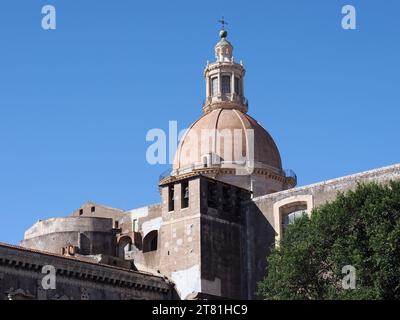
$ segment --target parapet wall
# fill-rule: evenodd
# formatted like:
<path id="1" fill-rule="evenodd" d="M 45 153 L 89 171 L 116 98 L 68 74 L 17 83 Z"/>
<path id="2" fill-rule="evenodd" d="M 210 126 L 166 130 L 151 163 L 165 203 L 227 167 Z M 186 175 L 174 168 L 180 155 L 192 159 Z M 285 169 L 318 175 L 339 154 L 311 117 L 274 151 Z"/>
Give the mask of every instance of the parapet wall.
<path id="1" fill-rule="evenodd" d="M 269 202 L 273 203 L 286 198 L 298 195 L 313 195 L 313 199 L 314 207 L 336 198 L 338 192 L 345 192 L 355 188 L 358 183 L 367 183 L 372 182 L 386 184 L 390 182 L 391 180 L 396 181 L 400 180 L 400 164 L 397 164 L 380 168 L 342 177 L 321 182 L 287 190 L 271 194 L 258 197 L 251 199 L 255 203 L 260 204 Z"/>
<path id="2" fill-rule="evenodd" d="M 59 254 L 63 254 L 63 249 L 71 246 L 77 249 L 77 253 L 88 255 L 102 254 L 116 256 L 116 239 L 115 234 L 112 228 L 112 218 L 86 217 L 67 217 L 65 218 L 54 218 L 38 222 L 25 232 L 25 239 L 21 242 L 21 246 L 32 249 Z"/>
<path id="3" fill-rule="evenodd" d="M 112 219 L 107 218 L 91 217 L 67 217 L 63 218 L 53 218 L 46 220 L 39 221 L 25 232 L 24 240 L 53 233 L 66 232 L 77 232 L 81 231 L 92 232 L 109 232 L 112 228 Z"/>

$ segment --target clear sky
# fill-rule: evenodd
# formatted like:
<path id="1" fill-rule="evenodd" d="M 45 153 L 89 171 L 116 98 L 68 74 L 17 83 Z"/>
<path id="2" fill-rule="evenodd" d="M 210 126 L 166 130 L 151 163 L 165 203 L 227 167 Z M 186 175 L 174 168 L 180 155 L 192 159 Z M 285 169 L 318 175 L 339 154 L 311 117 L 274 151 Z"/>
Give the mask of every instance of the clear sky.
<path id="1" fill-rule="evenodd" d="M 217 21 L 223 14 L 228 22 L 229 40 L 234 44 L 236 61 L 242 59 L 247 70 L 245 81 L 246 95 L 250 102 L 249 111 L 273 136 L 280 150 L 284 167 L 294 169 L 303 185 L 400 162 L 399 136 L 400 98 L 400 1 L 356 0 L 203 1 L 148 1 L 116 0 L 92 1 L 48 0 L 44 1 L 2 0 L 0 7 L 0 242 L 17 243 L 23 238 L 23 231 L 40 219 L 68 215 L 87 200 L 124 209 L 129 209 L 159 202 L 158 176 L 168 167 L 146 163 L 146 150 L 150 143 L 145 140 L 147 131 L 153 128 L 168 129 L 168 121 L 176 120 L 180 129 L 186 128 L 200 116 L 205 87 L 202 73 L 207 60 L 214 60 L 213 48 L 218 39 L 219 26 Z M 342 30 L 341 25 L 341 8 L 348 3 L 357 9 L 357 30 Z M 53 4 L 57 11 L 57 29 L 46 31 L 41 28 L 42 5 Z"/>

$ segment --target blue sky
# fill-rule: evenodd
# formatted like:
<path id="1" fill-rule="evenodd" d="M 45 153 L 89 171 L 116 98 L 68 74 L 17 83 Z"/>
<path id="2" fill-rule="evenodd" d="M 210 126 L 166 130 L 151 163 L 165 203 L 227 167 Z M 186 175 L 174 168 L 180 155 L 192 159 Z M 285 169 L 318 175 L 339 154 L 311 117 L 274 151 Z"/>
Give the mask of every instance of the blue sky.
<path id="1" fill-rule="evenodd" d="M 125 209 L 130 209 L 159 201 L 158 176 L 167 166 L 149 166 L 145 156 L 149 143 L 144 139 L 148 130 L 154 128 L 167 129 L 169 120 L 177 120 L 180 129 L 186 128 L 201 115 L 201 105 L 204 98 L 203 70 L 207 60 L 213 61 L 213 48 L 218 39 L 219 26 L 217 21 L 223 14 L 229 23 L 229 40 L 234 44 L 236 61 L 242 59 L 247 70 L 245 81 L 246 95 L 250 102 L 249 113 L 263 124 L 274 138 L 280 150 L 284 167 L 294 169 L 302 185 L 400 162 L 399 134 L 400 68 L 399 60 L 400 2 L 393 0 L 338 1 L 334 0 L 226 1 L 130 1 L 126 0 L 84 1 L 51 0 L 43 1 L 6 0 L 1 2 L 0 19 L 0 242 L 17 243 L 23 238 L 23 231 L 39 219 L 67 215 L 87 200 Z M 57 12 L 57 30 L 45 31 L 41 28 L 41 7 L 46 4 L 55 5 Z M 357 9 L 357 30 L 342 30 L 341 25 L 341 8 L 348 3 Z"/>

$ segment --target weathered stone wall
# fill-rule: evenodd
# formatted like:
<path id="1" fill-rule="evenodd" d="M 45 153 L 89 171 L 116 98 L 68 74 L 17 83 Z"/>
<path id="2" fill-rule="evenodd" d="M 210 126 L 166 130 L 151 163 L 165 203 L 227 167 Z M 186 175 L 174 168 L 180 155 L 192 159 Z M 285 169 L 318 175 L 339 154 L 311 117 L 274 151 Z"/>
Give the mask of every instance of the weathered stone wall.
<path id="1" fill-rule="evenodd" d="M 119 209 L 106 206 L 98 204 L 91 202 L 87 202 L 80 207 L 71 214 L 72 217 L 90 217 L 107 218 L 112 219 L 112 227 L 119 228 L 121 224 L 121 220 L 123 220 L 126 215 L 124 214 L 124 210 Z"/>
<path id="2" fill-rule="evenodd" d="M 202 178 L 201 183 L 201 261 L 202 293 L 220 297 L 240 299 L 243 298 L 242 282 L 243 272 L 242 257 L 243 253 L 242 238 L 243 226 L 240 205 L 242 201 L 250 198 L 250 192 L 231 185 Z M 214 201 L 210 204 L 209 197 L 213 194 Z"/>
<path id="3" fill-rule="evenodd" d="M 102 254 L 115 256 L 116 252 L 116 240 L 115 233 L 112 228 L 112 218 L 104 218 L 81 216 L 74 216 L 63 218 L 54 218 L 38 222 L 25 232 L 25 238 L 21 242 L 21 246 L 29 248 L 57 254 L 62 254 L 64 248 L 71 246 L 76 247 L 79 253 L 87 255 Z"/>
<path id="4" fill-rule="evenodd" d="M 81 216 L 98 217 L 113 218 L 113 220 L 117 220 L 123 216 L 124 211 L 120 209 L 110 207 L 98 204 L 91 202 L 87 202 L 80 207 L 71 214 L 71 216 Z"/>
<path id="5" fill-rule="evenodd" d="M 242 297 L 241 281 L 242 275 L 241 271 L 242 269 L 241 235 L 242 229 L 239 223 L 212 217 L 202 214 L 201 223 L 201 293 L 230 298 L 241 299 Z"/>
<path id="6" fill-rule="evenodd" d="M 200 179 L 193 179 L 188 181 L 189 185 L 189 204 L 187 208 L 182 208 L 181 203 L 181 183 L 174 183 L 174 211 L 168 211 L 168 186 L 163 187 L 161 191 L 162 197 L 162 223 L 159 240 L 160 256 L 160 271 L 175 282 L 177 290 L 181 298 L 184 299 L 192 293 L 201 291 L 201 272 L 200 249 Z"/>
<path id="7" fill-rule="evenodd" d="M 66 257 L 29 250 L 24 248 L 0 244 L 0 299 L 8 299 L 8 293 L 14 299 L 57 299 L 90 300 L 105 299 L 109 300 L 140 299 L 150 299 L 163 300 L 173 298 L 173 285 L 160 277 L 95 263 L 86 262 L 72 257 Z M 52 265 L 56 270 L 56 289 L 44 290 L 41 284 L 45 274 L 41 274 L 43 265 Z"/>
<path id="8" fill-rule="evenodd" d="M 134 261 L 138 269 L 143 270 L 150 269 L 148 270 L 155 271 L 159 269 L 159 250 L 143 253 L 143 241 L 148 234 L 153 231 L 160 231 L 162 218 L 161 209 L 161 204 L 154 204 L 148 206 L 135 209 L 125 212 L 124 217 L 120 220 L 121 224 L 121 229 L 120 240 L 124 237 L 130 237 L 132 244 L 131 249 L 125 253 L 125 258 Z M 158 238 L 157 249 L 161 245 L 159 237 Z"/>
<path id="9" fill-rule="evenodd" d="M 172 184 L 164 185 L 161 191 L 163 200 L 162 211 L 163 216 L 160 237 L 160 261 L 159 270 L 175 283 L 177 291 L 182 299 L 200 295 L 211 297 L 242 298 L 242 245 L 240 204 L 242 200 L 250 198 L 250 193 L 240 188 L 200 176 L 189 177 L 172 183 L 174 190 L 174 210 L 170 211 L 168 205 L 168 190 Z M 187 208 L 182 208 L 182 186 L 189 182 L 189 204 Z M 208 198 L 211 190 L 213 195 L 212 207 Z"/>

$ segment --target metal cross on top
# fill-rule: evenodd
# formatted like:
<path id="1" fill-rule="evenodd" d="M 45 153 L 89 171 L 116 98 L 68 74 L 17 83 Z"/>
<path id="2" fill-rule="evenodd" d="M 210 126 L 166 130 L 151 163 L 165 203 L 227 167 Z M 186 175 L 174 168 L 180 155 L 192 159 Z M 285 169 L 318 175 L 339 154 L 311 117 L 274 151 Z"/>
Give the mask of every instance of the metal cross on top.
<path id="1" fill-rule="evenodd" d="M 225 30 L 225 25 L 229 25 L 228 24 L 225 20 L 223 15 L 220 21 L 219 19 L 218 22 L 222 23 L 221 24 L 222 30 Z"/>

